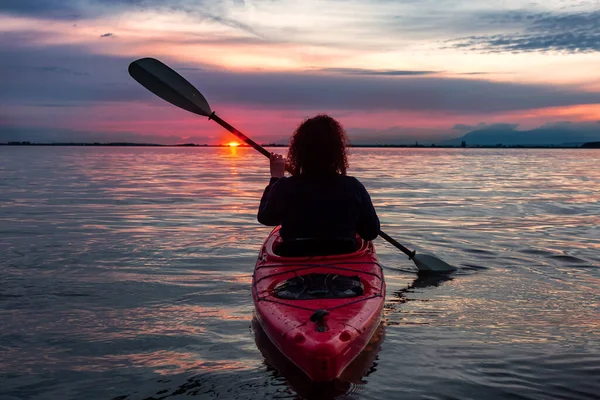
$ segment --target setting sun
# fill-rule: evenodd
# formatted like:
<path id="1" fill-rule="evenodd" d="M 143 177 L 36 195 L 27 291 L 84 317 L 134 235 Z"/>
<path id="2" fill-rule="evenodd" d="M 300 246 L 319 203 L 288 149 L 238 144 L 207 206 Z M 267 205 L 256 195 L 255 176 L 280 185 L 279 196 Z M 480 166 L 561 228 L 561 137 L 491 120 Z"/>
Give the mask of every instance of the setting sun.
<path id="1" fill-rule="evenodd" d="M 236 142 L 229 142 L 228 145 L 230 147 L 236 147 L 240 145 L 240 143 Z"/>

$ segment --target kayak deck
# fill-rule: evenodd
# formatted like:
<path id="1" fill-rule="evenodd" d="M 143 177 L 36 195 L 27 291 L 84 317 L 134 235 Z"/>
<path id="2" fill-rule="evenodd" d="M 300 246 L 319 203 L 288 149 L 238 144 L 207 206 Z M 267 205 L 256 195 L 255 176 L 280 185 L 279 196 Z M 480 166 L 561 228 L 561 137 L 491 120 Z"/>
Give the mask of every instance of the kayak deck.
<path id="1" fill-rule="evenodd" d="M 254 272 L 252 292 L 256 308 L 256 316 L 264 331 L 278 349 L 314 381 L 329 381 L 338 377 L 348 365 L 365 347 L 380 322 L 385 296 L 385 283 L 382 269 L 376 257 L 374 248 L 372 243 L 359 238 L 357 251 L 347 254 L 305 257 L 281 257 L 274 252 L 281 241 L 278 228 L 274 228 L 261 249 Z M 304 276 L 309 274 L 335 274 L 350 277 L 359 277 L 364 289 L 361 295 L 348 298 L 322 298 L 306 300 L 296 300 L 284 299 L 276 296 L 275 289 L 280 283 L 298 276 Z"/>

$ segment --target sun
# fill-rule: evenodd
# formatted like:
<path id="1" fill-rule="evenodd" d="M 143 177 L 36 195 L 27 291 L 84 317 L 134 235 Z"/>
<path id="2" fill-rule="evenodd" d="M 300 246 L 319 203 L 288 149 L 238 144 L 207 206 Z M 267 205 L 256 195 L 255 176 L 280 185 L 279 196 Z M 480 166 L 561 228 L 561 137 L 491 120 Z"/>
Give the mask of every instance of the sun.
<path id="1" fill-rule="evenodd" d="M 237 147 L 241 144 L 237 142 L 229 142 L 227 145 L 230 147 Z"/>

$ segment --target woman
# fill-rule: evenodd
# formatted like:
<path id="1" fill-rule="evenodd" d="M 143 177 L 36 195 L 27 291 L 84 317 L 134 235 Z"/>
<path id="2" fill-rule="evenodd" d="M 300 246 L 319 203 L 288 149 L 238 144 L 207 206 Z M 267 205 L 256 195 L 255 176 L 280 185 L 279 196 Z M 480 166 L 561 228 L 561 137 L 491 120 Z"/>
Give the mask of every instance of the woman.
<path id="1" fill-rule="evenodd" d="M 293 134 L 287 158 L 287 169 L 293 175 L 285 179 L 286 161 L 281 155 L 272 154 L 270 163 L 271 179 L 262 196 L 257 218 L 260 223 L 270 226 L 282 225 L 280 233 L 283 240 L 281 254 L 290 255 L 303 255 L 307 253 L 342 253 L 354 251 L 356 244 L 356 233 L 365 240 L 374 240 L 378 235 L 380 224 L 369 195 L 363 185 L 356 178 L 345 175 L 348 167 L 346 133 L 336 120 L 326 115 L 319 115 L 303 122 Z"/>

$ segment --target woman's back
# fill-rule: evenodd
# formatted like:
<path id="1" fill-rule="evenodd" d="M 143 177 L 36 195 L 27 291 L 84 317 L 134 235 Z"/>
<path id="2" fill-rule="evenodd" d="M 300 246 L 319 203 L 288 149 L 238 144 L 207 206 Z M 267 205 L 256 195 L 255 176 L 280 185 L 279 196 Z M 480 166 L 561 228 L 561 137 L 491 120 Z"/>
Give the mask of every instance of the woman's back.
<path id="1" fill-rule="evenodd" d="M 281 178 L 273 182 L 265 191 L 258 215 L 258 221 L 266 225 L 282 225 L 281 234 L 284 240 L 303 238 L 343 238 L 354 240 L 357 232 L 363 239 L 371 240 L 377 237 L 379 229 L 379 222 L 369 196 L 363 185 L 355 178 L 346 175 L 334 174 L 317 178 L 301 174 L 287 178 Z"/>

